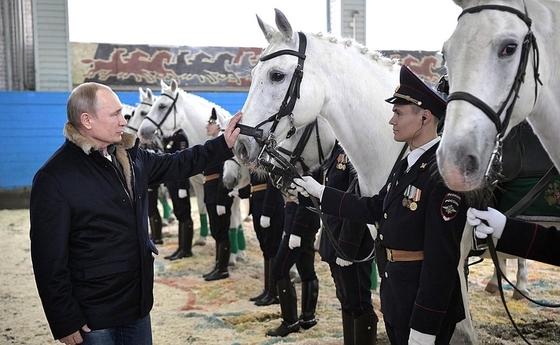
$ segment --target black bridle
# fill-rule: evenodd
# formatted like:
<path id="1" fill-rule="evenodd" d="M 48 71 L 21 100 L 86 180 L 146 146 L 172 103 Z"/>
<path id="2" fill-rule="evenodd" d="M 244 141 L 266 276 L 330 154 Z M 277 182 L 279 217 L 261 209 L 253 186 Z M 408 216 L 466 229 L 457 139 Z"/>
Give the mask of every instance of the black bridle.
<path id="1" fill-rule="evenodd" d="M 300 85 L 303 78 L 303 72 L 304 62 L 306 57 L 305 53 L 307 45 L 307 39 L 304 33 L 298 31 L 299 39 L 299 51 L 288 49 L 277 51 L 261 57 L 259 61 L 266 61 L 284 55 L 292 55 L 298 57 L 298 63 L 294 72 L 284 99 L 277 113 L 272 115 L 254 127 L 246 126 L 248 125 L 238 124 L 237 127 L 241 128 L 241 134 L 251 136 L 264 146 L 275 142 L 274 132 L 280 120 L 289 115 L 292 126 L 287 136 L 288 139 L 295 131 L 293 124 L 293 111 L 296 101 L 300 96 Z M 267 139 L 263 139 L 263 131 L 260 127 L 272 121 L 272 125 Z"/>
<path id="2" fill-rule="evenodd" d="M 138 132 L 138 128 L 135 128 L 127 124 L 126 126 L 126 128 L 130 129 L 136 133 Z M 127 121 L 127 123 L 136 115 L 136 110 L 135 110 Z M 152 103 L 144 102 L 140 102 L 140 104 L 146 105 L 150 107 L 152 106 Z M 140 115 L 139 113 L 138 115 Z"/>
<path id="3" fill-rule="evenodd" d="M 526 23 L 528 31 L 523 41 L 520 61 L 514 81 L 508 95 L 497 112 L 496 112 L 481 99 L 467 92 L 459 91 L 450 93 L 446 102 L 457 101 L 467 101 L 484 112 L 495 125 L 497 132 L 494 149 L 486 170 L 485 177 L 487 180 L 491 179 L 492 167 L 500 164 L 501 160 L 503 140 L 520 90 L 521 85 L 524 81 L 530 51 L 532 48 L 533 54 L 533 73 L 535 80 L 535 97 L 534 102 L 536 102 L 538 93 L 538 84 L 542 84 L 539 78 L 539 54 L 536 39 L 531 29 L 532 20 L 528 16 L 525 4 L 525 13 L 513 8 L 506 6 L 489 4 L 477 6 L 465 9 L 459 16 L 458 21 L 464 14 L 471 13 L 477 13 L 486 10 L 495 10 L 507 12 L 514 14 Z M 503 122 L 499 119 L 505 109 L 505 116 Z M 497 181 L 489 181 L 492 186 Z"/>
<path id="4" fill-rule="evenodd" d="M 155 122 L 153 119 L 148 116 L 147 115 L 145 119 L 149 121 L 155 125 L 157 130 L 153 133 L 157 136 L 163 136 L 163 132 L 161 128 L 163 124 L 167 119 L 170 113 L 173 111 L 174 115 L 174 125 L 173 129 L 177 129 L 177 101 L 179 97 L 179 92 L 178 90 L 174 98 L 166 93 L 162 93 L 162 96 L 164 96 L 168 97 L 173 100 L 172 104 L 171 105 L 167 110 L 167 111 L 159 123 Z"/>

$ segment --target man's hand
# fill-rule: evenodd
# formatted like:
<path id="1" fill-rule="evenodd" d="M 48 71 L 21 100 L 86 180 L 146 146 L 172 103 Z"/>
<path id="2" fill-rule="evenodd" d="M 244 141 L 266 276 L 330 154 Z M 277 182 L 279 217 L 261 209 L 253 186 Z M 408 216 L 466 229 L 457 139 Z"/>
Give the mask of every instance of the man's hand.
<path id="1" fill-rule="evenodd" d="M 289 238 L 289 240 L 288 245 L 290 249 L 293 249 L 301 246 L 301 237 L 297 235 L 291 234 Z"/>
<path id="2" fill-rule="evenodd" d="M 226 212 L 226 207 L 223 205 L 217 205 L 216 207 L 216 211 L 218 216 L 224 215 Z"/>
<path id="3" fill-rule="evenodd" d="M 467 221 L 470 225 L 475 227 L 475 234 L 478 238 L 485 239 L 489 235 L 499 240 L 503 232 L 507 219 L 505 215 L 495 209 L 488 207 L 488 211 L 478 210 L 474 208 L 469 208 L 467 212 Z M 483 221 L 487 221 L 486 225 Z"/>
<path id="4" fill-rule="evenodd" d="M 336 261 L 336 264 L 342 267 L 346 267 L 351 265 L 354 263 L 350 261 L 347 261 L 339 257 L 337 257 L 335 263 Z"/>
<path id="5" fill-rule="evenodd" d="M 266 216 L 261 216 L 260 219 L 260 225 L 262 228 L 266 228 L 270 227 L 271 223 L 271 221 L 270 217 Z"/>
<path id="6" fill-rule="evenodd" d="M 305 176 L 302 178 L 296 178 L 294 179 L 291 187 L 296 189 L 299 193 L 306 197 L 311 195 L 321 200 L 324 190 L 325 186 L 316 181 L 313 177 L 309 176 Z"/>
<path id="7" fill-rule="evenodd" d="M 228 194 L 228 196 L 234 198 L 234 197 L 238 197 L 239 199 L 239 190 L 237 188 L 233 188 Z"/>
<path id="8" fill-rule="evenodd" d="M 240 132 L 240 128 L 236 128 L 237 123 L 241 120 L 242 115 L 241 111 L 238 111 L 232 118 L 229 123 L 224 133 L 224 137 L 227 144 L 230 149 L 234 146 L 235 143 Z"/>
<path id="9" fill-rule="evenodd" d="M 434 335 L 422 333 L 413 329 L 410 330 L 408 345 L 431 345 L 435 344 L 436 336 Z"/>
<path id="10" fill-rule="evenodd" d="M 60 343 L 71 345 L 79 344 L 83 343 L 83 339 L 80 333 L 80 331 L 77 331 L 63 338 L 59 339 L 58 339 Z M 86 323 L 81 329 L 85 332 L 88 333 L 91 331 L 87 325 Z"/>

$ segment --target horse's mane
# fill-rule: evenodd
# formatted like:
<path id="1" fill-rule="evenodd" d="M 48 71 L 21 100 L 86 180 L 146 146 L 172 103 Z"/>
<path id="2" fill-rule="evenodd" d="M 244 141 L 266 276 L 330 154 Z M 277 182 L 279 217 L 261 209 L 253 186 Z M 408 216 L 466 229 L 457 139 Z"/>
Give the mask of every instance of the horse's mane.
<path id="1" fill-rule="evenodd" d="M 358 42 L 354 39 L 349 37 L 344 38 L 340 36 L 331 34 L 325 34 L 321 32 L 316 33 L 312 35 L 319 39 L 323 39 L 335 44 L 341 44 L 346 47 L 354 47 L 356 51 L 373 60 L 386 65 L 389 67 L 399 64 L 399 60 L 394 58 L 390 58 L 385 56 L 380 52 L 375 50 L 371 50 L 364 45 Z"/>
<path id="2" fill-rule="evenodd" d="M 201 105 L 208 107 L 210 109 L 215 108 L 217 113 L 220 118 L 220 124 L 225 128 L 229 122 L 230 118 L 232 117 L 229 111 L 226 110 L 221 106 L 202 97 L 188 92 L 180 88 L 177 88 L 177 91 L 189 101 L 194 101 Z M 209 110 L 208 118 L 211 114 Z"/>
<path id="3" fill-rule="evenodd" d="M 122 111 L 123 115 L 131 114 L 135 111 L 136 107 L 128 104 L 124 104 L 123 102 L 122 107 Z"/>

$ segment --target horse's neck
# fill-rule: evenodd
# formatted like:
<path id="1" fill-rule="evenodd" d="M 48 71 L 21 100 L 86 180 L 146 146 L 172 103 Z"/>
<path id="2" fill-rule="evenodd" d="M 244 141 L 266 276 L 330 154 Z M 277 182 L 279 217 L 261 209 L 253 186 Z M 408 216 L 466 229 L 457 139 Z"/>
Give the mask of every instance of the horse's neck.
<path id="1" fill-rule="evenodd" d="M 322 59 L 307 58 L 306 63 L 316 65 L 312 67 L 323 71 L 322 76 L 324 83 L 318 84 L 325 88 L 325 99 L 330 100 L 324 104 L 320 114 L 328 121 L 341 144 L 344 148 L 362 181 L 366 185 L 371 193 L 377 193 L 385 182 L 398 156 L 403 144 L 394 141 L 391 127 L 388 122 L 392 114 L 391 105 L 384 101 L 393 94 L 395 88 L 399 83 L 399 66 L 388 67 L 385 61 L 375 61 L 370 57 L 358 52 L 356 48 L 328 42 L 324 42 L 315 45 L 314 51 L 310 51 L 308 55 L 315 54 L 322 57 L 329 56 L 336 60 L 327 63 Z M 318 47 L 325 44 L 335 46 L 340 51 L 337 53 L 322 51 Z"/>
<path id="2" fill-rule="evenodd" d="M 211 113 L 211 107 L 201 106 L 199 102 L 186 92 L 182 92 L 180 97 L 183 98 L 177 109 L 179 113 L 177 126 L 181 128 L 186 132 L 189 143 L 189 146 L 205 143 L 210 138 L 206 133 L 206 125 Z"/>

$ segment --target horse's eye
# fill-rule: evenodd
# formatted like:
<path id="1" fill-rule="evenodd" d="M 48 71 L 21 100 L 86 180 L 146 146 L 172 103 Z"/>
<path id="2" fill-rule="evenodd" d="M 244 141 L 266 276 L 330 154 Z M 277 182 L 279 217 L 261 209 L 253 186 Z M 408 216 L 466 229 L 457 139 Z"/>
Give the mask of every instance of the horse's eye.
<path id="1" fill-rule="evenodd" d="M 285 75 L 284 73 L 278 72 L 272 72 L 270 75 L 270 77 L 271 81 L 276 82 L 280 82 L 284 79 Z"/>
<path id="2" fill-rule="evenodd" d="M 161 104 L 159 105 L 159 109 L 163 109 L 167 107 L 165 106 L 167 105 Z"/>
<path id="3" fill-rule="evenodd" d="M 124 117 L 126 121 L 129 121 L 132 116 L 130 115 L 125 115 Z"/>
<path id="4" fill-rule="evenodd" d="M 142 110 L 141 115 L 142 117 L 146 117 L 148 113 L 149 112 L 143 111 Z"/>
<path id="5" fill-rule="evenodd" d="M 506 45 L 503 49 L 499 55 L 500 57 L 504 57 L 511 56 L 515 53 L 517 46 L 517 44 L 511 43 L 507 45 Z"/>

